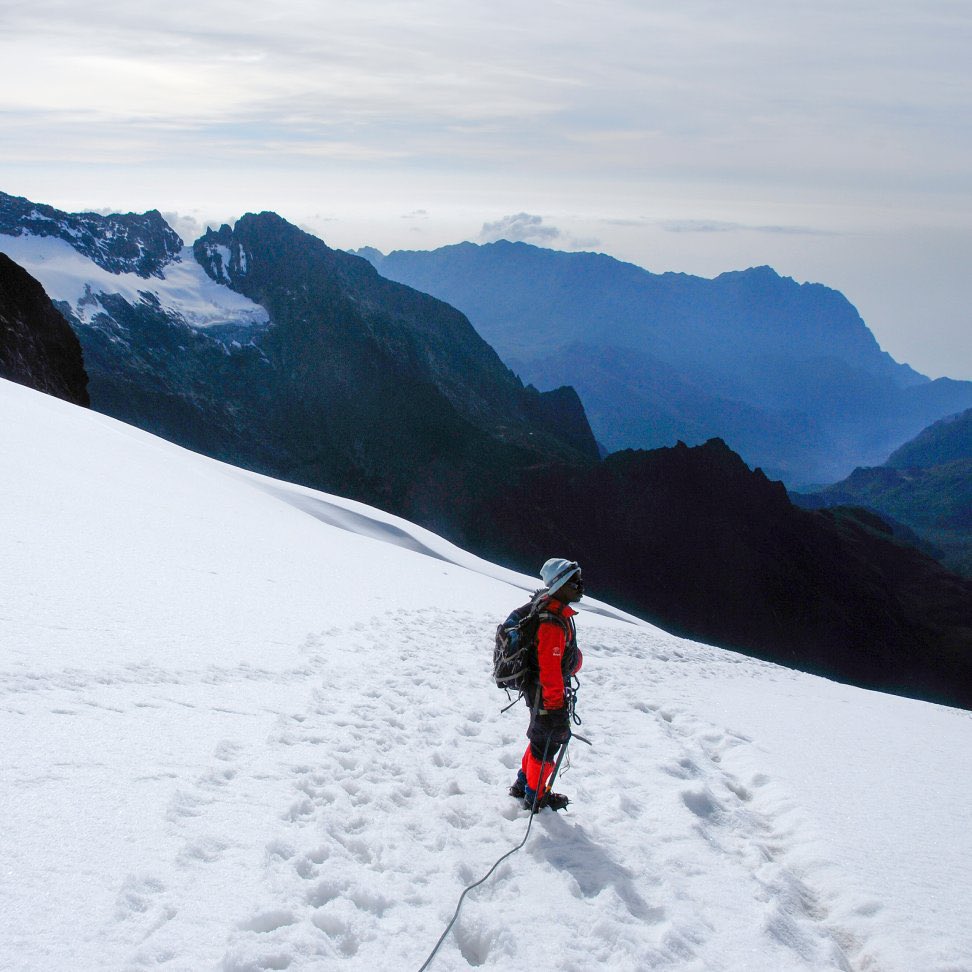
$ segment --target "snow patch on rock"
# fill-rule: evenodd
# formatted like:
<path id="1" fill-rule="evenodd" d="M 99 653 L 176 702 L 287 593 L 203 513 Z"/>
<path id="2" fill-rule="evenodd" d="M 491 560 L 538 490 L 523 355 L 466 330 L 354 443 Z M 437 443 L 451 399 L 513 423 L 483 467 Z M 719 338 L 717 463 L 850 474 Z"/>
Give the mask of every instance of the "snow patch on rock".
<path id="1" fill-rule="evenodd" d="M 195 260 L 191 247 L 184 247 L 177 259 L 165 266 L 162 279 L 140 277 L 133 273 L 115 274 L 101 268 L 79 253 L 64 239 L 29 235 L 11 236 L 0 234 L 0 249 L 40 281 L 52 300 L 65 302 L 82 323 L 91 324 L 96 315 L 105 311 L 98 297 L 102 294 L 118 295 L 133 305 L 153 299 L 192 326 L 203 329 L 219 325 L 265 325 L 269 318 L 264 308 L 221 283 L 210 278 Z M 228 251 L 225 266 L 229 265 Z"/>

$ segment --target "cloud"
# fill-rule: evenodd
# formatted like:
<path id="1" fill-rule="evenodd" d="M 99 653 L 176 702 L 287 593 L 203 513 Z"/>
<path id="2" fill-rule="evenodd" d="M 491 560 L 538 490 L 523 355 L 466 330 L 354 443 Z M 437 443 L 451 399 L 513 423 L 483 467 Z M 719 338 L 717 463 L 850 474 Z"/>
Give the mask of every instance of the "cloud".
<path id="1" fill-rule="evenodd" d="M 482 242 L 494 242 L 500 240 L 507 240 L 513 242 L 525 242 L 540 245 L 548 245 L 562 239 L 563 235 L 556 227 L 543 225 L 542 216 L 520 212 L 522 213 L 508 215 L 494 222 L 484 223 L 478 239 Z"/>
<path id="2" fill-rule="evenodd" d="M 546 225 L 542 216 L 523 212 L 508 215 L 494 222 L 484 223 L 478 238 L 479 242 L 486 243 L 507 240 L 513 242 L 523 242 L 543 247 L 553 247 L 565 250 L 598 250 L 601 245 L 600 239 L 592 237 L 579 237 L 551 225 Z"/>
<path id="3" fill-rule="evenodd" d="M 237 216 L 230 216 L 219 218 L 212 216 L 204 216 L 200 214 L 182 213 L 175 211 L 166 211 L 161 213 L 166 222 L 182 239 L 185 244 L 190 246 L 198 239 L 205 234 L 208 228 L 217 228 L 223 224 L 234 225 L 237 220 Z"/>
<path id="4" fill-rule="evenodd" d="M 198 219 L 190 215 L 186 215 L 172 211 L 162 213 L 164 219 L 175 232 L 179 234 L 185 244 L 190 245 L 197 239 L 204 234 L 205 229 Z"/>
<path id="5" fill-rule="evenodd" d="M 495 176 L 513 193 L 542 179 L 548 207 L 576 206 L 579 190 L 603 198 L 627 191 L 626 208 L 643 205 L 645 185 L 674 182 L 676 191 L 711 199 L 712 190 L 765 200 L 872 197 L 879 207 L 908 195 L 969 190 L 969 128 L 954 123 L 969 99 L 968 16 L 961 4 L 892 5 L 876 16 L 877 0 L 853 4 L 714 4 L 709 0 L 663 5 L 611 0 L 604 6 L 561 0 L 554 18 L 545 4 L 496 8 L 466 0 L 344 5 L 282 0 L 268 10 L 217 0 L 152 4 L 145 0 L 37 0 L 4 6 L 0 52 L 11 82 L 0 89 L 0 158 L 32 164 L 167 164 L 178 161 L 251 169 L 260 164 L 297 172 L 359 164 L 383 184 L 425 170 L 446 173 L 444 184 L 466 175 L 479 187 Z M 498 201 L 498 213 L 518 203 Z"/>

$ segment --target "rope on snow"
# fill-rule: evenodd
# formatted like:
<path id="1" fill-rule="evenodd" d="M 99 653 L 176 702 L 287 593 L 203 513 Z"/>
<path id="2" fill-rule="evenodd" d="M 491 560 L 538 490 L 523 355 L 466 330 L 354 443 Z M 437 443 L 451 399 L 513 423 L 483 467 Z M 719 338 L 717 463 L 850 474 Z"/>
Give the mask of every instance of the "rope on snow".
<path id="1" fill-rule="evenodd" d="M 529 836 L 536 810 L 536 804 L 539 797 L 539 790 L 534 794 L 534 802 L 531 808 L 530 816 L 527 829 L 523 839 L 517 846 L 499 858 L 482 878 L 464 889 L 458 901 L 455 913 L 426 960 L 417 972 L 424 972 L 428 969 L 434 957 L 458 918 L 463 901 L 468 893 L 484 883 L 494 872 L 502 862 L 510 857 L 524 846 Z M 565 742 L 555 765 L 553 773 L 547 787 L 551 788 L 569 744 Z M 549 745 L 549 738 L 545 749 L 542 762 L 546 762 L 547 752 Z"/>

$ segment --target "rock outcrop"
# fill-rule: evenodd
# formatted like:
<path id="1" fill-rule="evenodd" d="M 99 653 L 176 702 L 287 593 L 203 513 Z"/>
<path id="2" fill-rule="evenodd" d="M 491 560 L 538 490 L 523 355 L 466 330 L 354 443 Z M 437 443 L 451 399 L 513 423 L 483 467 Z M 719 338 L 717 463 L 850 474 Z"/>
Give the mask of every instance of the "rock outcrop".
<path id="1" fill-rule="evenodd" d="M 40 283 L 5 255 L 0 252 L 0 376 L 76 404 L 87 406 L 89 402 L 87 387 L 88 381 L 79 340 L 63 316 L 53 305 Z"/>

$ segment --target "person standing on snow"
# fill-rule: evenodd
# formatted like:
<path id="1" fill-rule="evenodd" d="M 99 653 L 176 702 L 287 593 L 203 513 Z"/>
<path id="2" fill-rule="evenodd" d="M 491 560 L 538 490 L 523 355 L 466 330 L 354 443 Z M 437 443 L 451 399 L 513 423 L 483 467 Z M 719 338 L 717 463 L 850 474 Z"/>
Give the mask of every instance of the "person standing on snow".
<path id="1" fill-rule="evenodd" d="M 569 740 L 573 701 L 569 688 L 571 677 L 580 670 L 583 659 L 577 644 L 573 618 L 576 613 L 569 605 L 580 600 L 584 592 L 581 570 L 577 563 L 560 558 L 552 558 L 543 565 L 540 574 L 545 586 L 534 599 L 540 620 L 537 632 L 537 680 L 524 695 L 532 713 L 527 734 L 529 741 L 516 780 L 509 790 L 511 796 L 522 799 L 524 807 L 537 812 L 546 806 L 555 811 L 566 808 L 570 800 L 562 794 L 550 792 L 548 786 L 559 748 Z"/>

